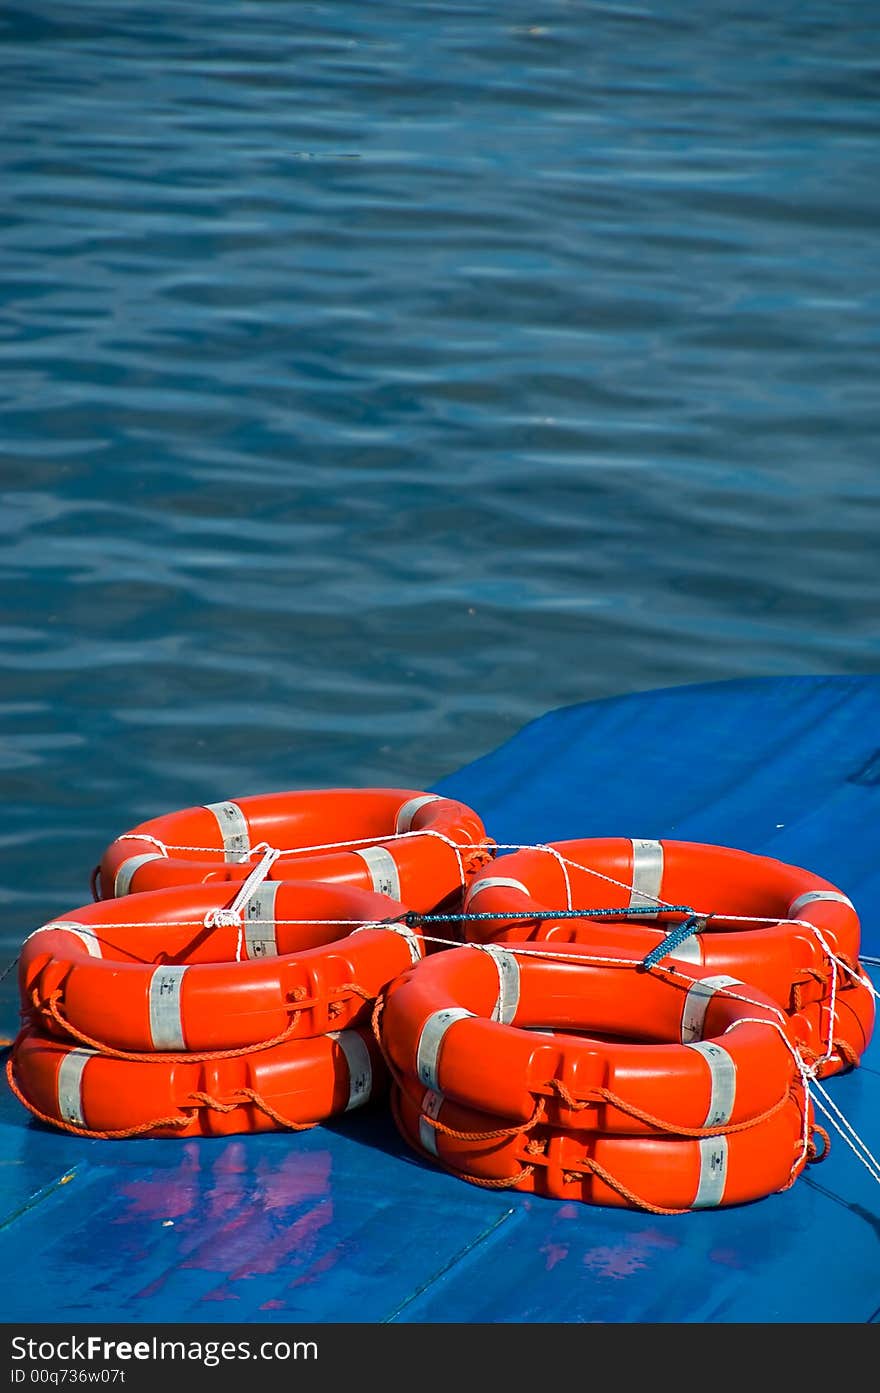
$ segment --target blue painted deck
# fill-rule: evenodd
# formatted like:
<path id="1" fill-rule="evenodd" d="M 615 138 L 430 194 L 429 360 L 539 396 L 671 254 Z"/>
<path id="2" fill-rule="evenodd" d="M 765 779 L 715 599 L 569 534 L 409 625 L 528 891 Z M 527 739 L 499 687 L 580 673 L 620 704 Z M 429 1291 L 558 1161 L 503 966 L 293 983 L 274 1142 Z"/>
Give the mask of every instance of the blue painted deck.
<path id="1" fill-rule="evenodd" d="M 383 1112 L 359 1113 L 306 1133 L 179 1142 L 85 1140 L 41 1128 L 4 1089 L 0 1144 L 0 1300 L 6 1321 L 113 1322 L 871 1322 L 880 1320 L 880 1187 L 834 1130 L 829 1158 L 807 1170 L 791 1190 L 739 1208 L 665 1217 L 479 1190 L 412 1157 Z M 864 955 L 880 956 L 880 676 L 748 680 L 669 689 L 555 710 L 436 787 L 475 806 L 496 841 L 519 843 L 598 835 L 690 839 L 735 845 L 809 867 L 847 891 L 862 917 Z M 875 1038 L 858 1070 L 825 1082 L 830 1095 L 875 1156 L 880 1154 L 880 1048 Z"/>

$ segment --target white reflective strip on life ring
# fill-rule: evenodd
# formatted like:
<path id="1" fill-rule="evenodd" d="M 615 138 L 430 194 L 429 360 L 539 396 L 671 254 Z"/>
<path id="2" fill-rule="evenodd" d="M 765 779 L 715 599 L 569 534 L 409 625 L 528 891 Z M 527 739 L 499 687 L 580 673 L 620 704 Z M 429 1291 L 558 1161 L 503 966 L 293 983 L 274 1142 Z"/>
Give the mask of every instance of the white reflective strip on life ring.
<path id="1" fill-rule="evenodd" d="M 101 946 L 94 929 L 87 926 L 73 921 L 54 921 L 41 926 L 28 935 L 24 942 L 27 942 L 38 934 L 50 931 L 59 930 L 70 933 L 79 938 L 85 947 L 90 956 L 102 958 Z"/>
<path id="2" fill-rule="evenodd" d="M 508 888 L 518 890 L 528 897 L 530 893 L 526 886 L 521 882 L 512 878 L 498 877 L 485 877 L 475 882 L 468 890 L 466 894 L 464 908 L 467 910 L 473 898 L 484 890 L 491 888 Z"/>
<path id="3" fill-rule="evenodd" d="M 795 918 L 802 909 L 811 903 L 819 901 L 829 901 L 841 903 L 854 910 L 852 902 L 846 895 L 838 891 L 826 890 L 817 890 L 804 893 L 791 903 L 788 910 L 788 918 Z"/>
<path id="4" fill-rule="evenodd" d="M 181 1006 L 181 988 L 184 975 L 187 969 L 185 965 L 163 965 L 156 968 L 151 975 L 149 990 L 149 1011 L 152 1048 L 158 1051 L 184 1050 L 186 1046 L 183 1029 Z"/>
<path id="5" fill-rule="evenodd" d="M 632 883 L 630 901 L 630 908 L 644 908 L 655 913 L 659 911 L 658 903 L 662 882 L 664 866 L 663 844 L 658 840 L 630 839 L 632 846 Z"/>
<path id="6" fill-rule="evenodd" d="M 520 998 L 520 966 L 514 954 L 500 945 L 490 944 L 481 950 L 488 953 L 494 960 L 499 979 L 499 993 L 490 1019 L 503 1023 L 511 1023 L 515 1017 Z"/>
<path id="7" fill-rule="evenodd" d="M 431 1014 L 426 1020 L 419 1037 L 416 1055 L 416 1066 L 418 1078 L 425 1087 L 439 1092 L 438 1064 L 440 1051 L 445 1034 L 452 1024 L 460 1020 L 474 1016 L 474 1013 L 462 1008 L 445 1008 Z"/>
<path id="8" fill-rule="evenodd" d="M 246 954 L 249 959 L 272 957 L 278 954 L 276 935 L 275 912 L 275 903 L 279 885 L 278 881 L 267 881 L 258 886 L 248 901 L 244 913 L 244 927 Z"/>
<path id="9" fill-rule="evenodd" d="M 709 1004 L 716 992 L 730 986 L 744 986 L 741 981 L 733 977 L 721 975 L 693 983 L 686 996 L 683 1008 L 681 1022 L 681 1042 L 688 1044 L 702 1039 L 705 1019 Z"/>
<path id="10" fill-rule="evenodd" d="M 116 872 L 113 893 L 114 897 L 122 897 L 130 892 L 132 879 L 136 871 L 142 866 L 148 863 L 162 858 L 160 853 L 152 852 L 133 856 L 122 862 Z"/>
<path id="11" fill-rule="evenodd" d="M 435 1156 L 439 1156 L 437 1135 L 437 1129 L 433 1127 L 424 1118 L 430 1118 L 436 1121 L 445 1100 L 442 1094 L 429 1089 L 423 1097 L 421 1105 L 421 1113 L 419 1121 L 419 1138 L 423 1149 Z"/>
<path id="12" fill-rule="evenodd" d="M 396 899 L 400 899 L 400 882 L 398 868 L 393 856 L 386 848 L 379 846 L 370 846 L 365 848 L 355 850 L 354 854 L 362 858 L 368 867 L 374 891 Z"/>
<path id="13" fill-rule="evenodd" d="M 699 965 L 703 965 L 703 944 L 699 934 L 695 933 L 680 943 L 668 956 L 677 959 Z"/>
<path id="14" fill-rule="evenodd" d="M 417 812 L 428 803 L 440 801 L 440 795 L 426 794 L 412 798 L 401 806 L 397 812 L 395 830 L 397 834 L 405 833 L 411 831 L 414 818 Z"/>
<path id="15" fill-rule="evenodd" d="M 328 1032 L 329 1037 L 337 1042 L 345 1054 L 349 1073 L 349 1097 L 344 1111 L 355 1109 L 365 1104 L 371 1096 L 373 1080 L 372 1064 L 368 1048 L 361 1035 L 353 1029 L 335 1032 Z"/>
<path id="16" fill-rule="evenodd" d="M 245 814 L 236 803 L 228 801 L 202 805 L 215 816 L 223 842 L 224 858 L 226 863 L 240 864 L 248 859 L 250 852 L 250 841 L 248 824 Z"/>
<path id="17" fill-rule="evenodd" d="M 728 1167 L 728 1140 L 726 1136 L 715 1136 L 700 1139 L 698 1143 L 700 1151 L 700 1177 L 696 1196 L 693 1202 L 692 1209 L 716 1207 L 722 1203 L 725 1189 Z"/>
<path id="18" fill-rule="evenodd" d="M 68 1051 L 63 1058 L 59 1067 L 57 1079 L 57 1100 L 60 1117 L 66 1122 L 80 1126 L 86 1126 L 82 1103 L 82 1079 L 84 1070 L 88 1062 L 98 1052 L 92 1049 L 76 1048 Z"/>
<path id="19" fill-rule="evenodd" d="M 423 948 L 422 943 L 415 931 L 405 924 L 384 925 L 403 937 L 407 943 L 413 964 L 419 962 L 423 956 Z"/>
<path id="20" fill-rule="evenodd" d="M 379 923 L 364 923 L 352 929 L 349 936 L 364 931 L 393 932 L 398 934 L 406 941 L 410 954 L 412 963 L 419 962 L 423 956 L 422 943 L 414 930 L 407 925 L 402 923 L 383 924 Z"/>
<path id="21" fill-rule="evenodd" d="M 711 1082 L 710 1103 L 703 1126 L 710 1127 L 722 1125 L 728 1122 L 732 1114 L 736 1093 L 736 1067 L 732 1058 L 726 1050 L 714 1040 L 688 1042 L 687 1047 L 700 1053 L 705 1058 L 710 1070 Z"/>

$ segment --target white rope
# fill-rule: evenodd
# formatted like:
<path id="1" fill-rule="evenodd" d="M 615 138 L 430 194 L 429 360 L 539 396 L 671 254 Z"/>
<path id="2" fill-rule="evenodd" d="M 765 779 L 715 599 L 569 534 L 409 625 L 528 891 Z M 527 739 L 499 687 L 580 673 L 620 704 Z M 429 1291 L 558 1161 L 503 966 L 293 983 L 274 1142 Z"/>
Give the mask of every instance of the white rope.
<path id="1" fill-rule="evenodd" d="M 552 855 L 557 861 L 559 865 L 564 879 L 566 899 L 566 909 L 570 910 L 574 909 L 571 882 L 568 872 L 566 859 L 554 846 L 547 844 L 537 844 L 535 849 L 544 851 Z"/>
<path id="2" fill-rule="evenodd" d="M 831 985 L 827 1007 L 828 1027 L 822 1063 L 829 1061 L 834 1056 L 834 1024 L 837 1017 L 838 969 L 860 982 L 876 1000 L 877 991 L 868 977 L 853 968 L 834 953 L 819 928 L 811 922 L 803 919 L 776 916 L 718 915 L 713 911 L 694 911 L 702 919 L 722 918 L 726 922 L 737 922 L 757 924 L 789 924 L 806 928 L 816 937 L 831 967 Z M 630 886 L 592 868 L 566 858 L 554 847 L 544 844 L 521 845 L 498 843 L 496 848 L 503 851 L 542 850 L 556 853 L 566 876 L 567 910 L 573 909 L 570 882 L 564 868 L 567 864 L 627 891 Z M 671 908 L 671 902 L 645 892 L 645 897 L 661 907 Z"/>
<path id="3" fill-rule="evenodd" d="M 624 890 L 629 894 L 632 890 L 632 886 L 592 867 L 586 866 L 562 855 L 557 849 L 547 844 L 523 844 L 475 843 L 473 848 L 483 850 L 494 849 L 501 851 L 527 851 L 536 850 L 553 852 L 563 865 L 592 876 L 616 887 Z M 674 907 L 672 902 L 645 891 L 644 898 L 654 903 L 661 909 Z"/>
<path id="4" fill-rule="evenodd" d="M 755 1024 L 767 1026 L 777 1030 L 785 1046 L 793 1058 L 804 1090 L 805 1105 L 803 1109 L 803 1123 L 801 1137 L 802 1146 L 800 1155 L 794 1159 L 790 1173 L 791 1175 L 808 1154 L 810 1137 L 809 1132 L 808 1103 L 811 1096 L 811 1070 L 790 1040 L 782 1026 L 765 1018 L 742 1017 L 727 1026 L 722 1034 L 726 1034 L 740 1026 L 747 1024 Z M 747 1000 L 725 987 L 719 994 L 728 995 L 738 1000 Z"/>
<path id="5" fill-rule="evenodd" d="M 780 1020 L 775 1021 L 766 1017 L 743 1017 L 727 1026 L 724 1033 L 746 1023 L 753 1023 L 775 1029 L 779 1034 L 787 1050 L 792 1054 L 807 1097 L 816 1102 L 813 1090 L 818 1090 L 838 1115 L 841 1121 L 832 1118 L 832 1124 L 862 1161 L 874 1179 L 880 1180 L 880 1166 L 866 1145 L 832 1102 L 814 1074 L 819 1062 L 809 1066 L 789 1038 L 785 1029 L 785 1012 L 774 1004 L 771 1009 Z M 615 958 L 589 954 L 576 954 L 560 949 L 539 949 L 505 941 L 504 948 L 519 957 L 528 957 L 635 969 L 640 964 L 630 958 Z M 792 1166 L 792 1174 L 809 1150 L 809 1134 L 808 1111 L 805 1106 L 800 1151 Z M 754 1006 L 754 999 L 735 991 L 729 985 L 716 993 Z M 685 983 L 701 981 L 680 970 L 664 966 L 662 972 Z M 462 947 L 457 941 L 424 934 L 425 942 L 455 947 Z M 478 951 L 485 951 L 486 944 L 464 945 Z M 823 1113 L 828 1110 L 820 1104 Z"/>
<path id="6" fill-rule="evenodd" d="M 462 854 L 462 849 L 467 849 L 471 844 L 466 843 L 462 844 L 457 843 L 446 835 L 434 829 L 426 829 L 412 833 L 400 834 L 402 836 L 432 836 L 439 839 L 449 846 L 455 853 L 459 872 L 460 884 L 459 888 L 464 889 L 466 884 L 466 874 Z"/>
<path id="7" fill-rule="evenodd" d="M 204 917 L 194 917 L 179 920 L 163 919 L 158 922 L 154 919 L 101 922 L 95 930 L 96 937 L 102 942 L 104 930 L 123 930 L 138 928 L 159 930 L 167 928 L 197 928 L 205 926 Z M 286 919 L 254 918 L 251 922 L 258 925 L 275 924 L 292 927 L 313 925 L 317 920 L 313 917 L 309 919 Z M 330 926 L 349 927 L 363 924 L 363 919 L 332 919 L 321 916 L 319 922 Z M 83 921 L 70 920 L 91 931 L 93 926 Z M 446 940 L 453 946 L 461 946 L 460 940 Z M 226 912 L 221 909 L 216 912 L 220 914 Z M 230 927 L 235 927 L 235 923 L 230 923 Z M 220 923 L 213 926 L 220 927 Z"/>
<path id="8" fill-rule="evenodd" d="M 728 1026 L 727 1031 L 750 1021 L 777 1029 L 787 1048 L 793 1055 L 807 1095 L 829 1119 L 830 1123 L 865 1166 L 871 1176 L 880 1183 L 880 1163 L 815 1077 L 816 1065 L 808 1066 L 789 1039 L 782 1025 L 766 1018 L 744 1017 Z M 265 848 L 262 859 L 243 883 L 229 908 L 209 911 L 205 919 L 163 920 L 163 927 L 194 927 L 207 922 L 209 915 L 214 914 L 214 927 L 239 924 L 238 958 L 241 946 L 240 911 L 283 851 L 261 842 L 253 851 Z M 618 958 L 600 954 L 571 953 L 561 949 L 543 949 L 507 942 L 504 948 L 517 956 L 633 969 L 640 965 L 631 958 Z M 774 916 L 725 916 L 727 920 L 756 923 L 790 923 L 805 927 L 815 934 L 831 962 L 852 975 L 850 967 L 834 955 L 816 926 L 802 919 L 778 919 Z M 103 923 L 100 929 L 156 928 L 155 920 Z M 423 941 L 443 947 L 462 948 L 460 940 L 422 933 Z M 254 924 L 274 923 L 281 926 L 304 926 L 315 921 L 300 919 L 255 919 Z M 363 920 L 341 919 L 321 919 L 330 926 L 352 929 L 364 928 Z M 498 850 L 556 850 L 542 845 L 499 844 Z M 665 974 L 692 983 L 700 980 L 665 964 L 661 969 Z M 722 989 L 723 995 L 754 1005 L 753 998 L 740 996 L 729 987 Z M 628 891 L 631 887 L 599 872 L 592 872 L 600 878 Z M 877 993 L 866 973 L 857 973 L 858 978 L 876 998 Z M 804 1109 L 803 1156 L 809 1144 L 806 1109 Z M 561 861 L 581 870 L 589 869 L 560 856 Z M 381 925 L 396 932 L 405 932 L 405 926 Z M 783 1023 L 786 1019 L 783 1011 L 774 1005 L 773 1009 Z M 880 964 L 880 958 L 862 957 L 863 962 Z M 458 845 L 439 833 L 426 833 L 437 836 L 453 846 Z M 463 946 L 478 950 L 486 945 L 470 944 Z M 427 834 L 418 832 L 398 834 L 402 837 Z M 478 850 L 494 844 L 474 844 Z M 319 850 L 345 844 L 333 843 Z M 397 839 L 365 839 L 359 842 Z M 798 1157 L 793 1164 L 792 1172 L 798 1163 Z M 818 1091 L 823 1101 L 815 1098 Z"/>
<path id="9" fill-rule="evenodd" d="M 237 893 L 229 906 L 209 909 L 203 919 L 205 928 L 222 927 L 238 927 L 236 961 L 240 961 L 243 944 L 243 910 L 258 887 L 267 877 L 272 866 L 281 853 L 264 841 L 252 849 L 256 852 L 263 850 L 262 857 L 239 887 Z"/>
<path id="10" fill-rule="evenodd" d="M 457 843 L 434 829 L 427 828 L 334 841 L 325 843 L 276 848 L 281 856 L 308 855 L 320 852 L 372 845 L 427 836 L 439 836 L 457 851 L 494 847 L 494 843 Z M 154 842 L 167 855 L 169 851 L 180 851 L 194 853 L 216 854 L 223 847 L 184 844 L 164 843 L 146 834 L 129 833 L 119 836 L 116 841 L 129 839 Z M 257 849 L 253 848 L 250 854 Z"/>
<path id="11" fill-rule="evenodd" d="M 127 840 L 134 840 L 147 842 L 155 846 L 163 857 L 168 857 L 168 848 L 166 844 L 158 838 L 150 834 L 144 833 L 129 833 L 121 835 L 115 839 L 116 842 Z"/>
<path id="12" fill-rule="evenodd" d="M 825 1089 L 817 1080 L 813 1080 L 813 1089 L 822 1094 L 823 1103 L 814 1097 L 813 1101 L 826 1116 L 845 1142 L 855 1153 L 875 1180 L 880 1181 L 880 1162 L 871 1152 L 864 1141 L 857 1134 Z"/>
<path id="13" fill-rule="evenodd" d="M 392 932 L 401 936 L 408 945 L 414 962 L 424 957 L 423 943 L 416 931 L 403 922 L 382 924 L 361 922 L 351 931 L 352 935 L 364 931 Z"/>
<path id="14" fill-rule="evenodd" d="M 785 1029 L 786 1015 L 780 1007 L 773 1005 L 771 1009 L 778 1018 L 778 1022 L 768 1018 L 743 1017 L 727 1026 L 724 1033 L 746 1023 L 754 1023 L 776 1029 L 794 1059 L 807 1096 L 816 1104 L 814 1091 L 818 1090 L 827 1101 L 828 1108 L 818 1104 L 823 1112 L 833 1109 L 840 1119 L 831 1118 L 832 1124 L 860 1158 L 874 1179 L 880 1180 L 880 1166 L 864 1142 L 836 1107 L 816 1077 L 815 1072 L 823 1060 L 809 1066 L 789 1038 Z M 597 954 L 576 954 L 560 949 L 542 949 L 506 942 L 504 948 L 519 957 L 530 957 L 634 969 L 640 965 L 632 959 L 608 957 Z M 805 1108 L 801 1153 L 792 1166 L 792 1172 L 809 1148 L 808 1112 Z M 717 994 L 754 1006 L 754 999 L 725 986 Z M 680 979 L 684 984 L 701 981 L 678 969 L 665 966 L 661 970 L 669 976 Z M 424 935 L 426 942 L 459 946 L 455 941 Z M 484 949 L 486 945 L 472 944 L 467 946 L 477 950 Z"/>
<path id="15" fill-rule="evenodd" d="M 818 1065 L 808 1066 L 799 1052 L 780 1027 L 780 1033 L 786 1046 L 794 1057 L 808 1098 L 812 1100 L 815 1109 L 817 1103 L 816 1092 L 820 1092 L 827 1105 L 819 1102 L 818 1107 L 828 1118 L 834 1128 L 859 1158 L 874 1180 L 880 1182 L 880 1164 L 852 1126 L 839 1110 L 816 1077 L 815 1071 Z M 746 1023 L 763 1023 L 775 1026 L 774 1022 L 761 1022 L 759 1018 L 745 1018 L 731 1023 L 724 1033 Z M 804 1125 L 807 1130 L 807 1113 L 805 1108 Z"/>

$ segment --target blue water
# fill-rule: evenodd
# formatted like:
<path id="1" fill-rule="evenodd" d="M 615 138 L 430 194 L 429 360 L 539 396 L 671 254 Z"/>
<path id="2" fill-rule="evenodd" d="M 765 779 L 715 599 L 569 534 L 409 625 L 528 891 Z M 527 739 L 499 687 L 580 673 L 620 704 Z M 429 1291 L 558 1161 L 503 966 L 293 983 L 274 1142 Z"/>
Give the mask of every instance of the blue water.
<path id="1" fill-rule="evenodd" d="M 32 0 L 0 11 L 0 352 L 2 908 L 0 955 L 10 961 L 30 928 L 88 899 L 88 875 L 106 842 L 142 819 L 181 806 L 275 789 L 345 784 L 429 786 L 551 707 L 616 693 L 738 676 L 879 671 L 880 347 L 880 28 L 874 3 L 659 5 L 432 3 L 54 3 Z M 0 983 L 0 1031 L 16 1028 L 14 978 Z"/>

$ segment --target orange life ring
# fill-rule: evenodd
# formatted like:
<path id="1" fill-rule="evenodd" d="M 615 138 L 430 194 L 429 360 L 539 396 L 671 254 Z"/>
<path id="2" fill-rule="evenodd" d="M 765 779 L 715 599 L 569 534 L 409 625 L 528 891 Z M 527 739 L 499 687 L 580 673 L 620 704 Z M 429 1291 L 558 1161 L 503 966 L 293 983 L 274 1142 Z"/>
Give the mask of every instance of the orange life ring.
<path id="1" fill-rule="evenodd" d="M 405 916 L 405 908 L 392 898 L 349 885 L 273 881 L 256 889 L 237 924 L 221 922 L 229 891 L 224 884 L 194 885 L 136 893 L 119 900 L 100 901 L 72 911 L 34 931 L 23 943 L 19 959 L 19 990 L 24 1016 L 43 1030 L 110 1052 L 159 1054 L 247 1049 L 285 1039 L 315 1036 L 356 1025 L 368 1017 L 377 994 L 400 971 L 423 954 L 422 936 L 402 923 L 384 927 L 382 921 Z"/>
<path id="2" fill-rule="evenodd" d="M 815 1155 L 811 1144 L 805 1152 L 802 1107 L 792 1095 L 777 1112 L 741 1132 L 691 1139 L 576 1132 L 545 1126 L 505 1135 L 503 1119 L 459 1106 L 428 1091 L 417 1092 L 411 1083 L 392 1085 L 392 1111 L 400 1133 L 416 1153 L 476 1185 L 535 1193 L 547 1198 L 668 1213 L 749 1203 L 790 1187 Z"/>
<path id="3" fill-rule="evenodd" d="M 95 899 L 198 882 L 241 882 L 254 867 L 255 847 L 267 845 L 282 852 L 270 870 L 270 878 L 352 884 L 404 901 L 410 909 L 426 912 L 461 894 L 467 875 L 491 858 L 485 828 L 478 814 L 460 802 L 415 790 L 384 788 L 343 788 L 272 793 L 190 807 L 145 821 L 112 841 L 92 875 Z"/>
<path id="4" fill-rule="evenodd" d="M 779 860 L 722 846 L 673 840 L 651 841 L 615 838 L 560 841 L 542 849 L 527 849 L 500 856 L 488 872 L 472 878 L 465 896 L 464 913 L 491 917 L 463 920 L 464 937 L 473 941 L 589 944 L 597 953 L 633 952 L 643 957 L 659 946 L 681 915 L 669 915 L 660 903 L 690 905 L 700 914 L 711 914 L 694 934 L 671 951 L 675 959 L 753 982 L 781 1005 L 795 1023 L 802 1051 L 812 1058 L 817 1076 L 828 1076 L 857 1064 L 871 1039 L 875 1017 L 874 991 L 859 963 L 860 921 L 849 898 L 823 877 Z M 585 910 L 595 906 L 636 912 L 633 919 L 553 919 L 548 910 Z M 644 918 L 664 924 L 662 929 L 646 924 Z"/>
<path id="5" fill-rule="evenodd" d="M 686 972 L 673 965 L 643 971 L 636 956 L 598 964 L 581 943 L 546 951 L 510 944 L 455 948 L 430 956 L 397 977 L 386 990 L 378 1017 L 380 1041 L 394 1081 L 397 1119 L 404 1136 L 469 1180 L 533 1190 L 544 1195 L 670 1209 L 723 1205 L 764 1195 L 793 1182 L 812 1155 L 812 1107 L 788 1022 L 779 1007 L 760 989 L 699 968 Z"/>
<path id="6" fill-rule="evenodd" d="M 139 1136 L 184 1138 L 293 1128 L 298 1131 L 379 1098 L 387 1086 L 387 1072 L 370 1029 L 357 1028 L 284 1043 L 245 1056 L 197 1062 L 123 1060 L 26 1030 L 18 1037 L 7 1063 L 7 1078 L 17 1098 L 39 1119 L 73 1133 L 111 1138 Z"/>

